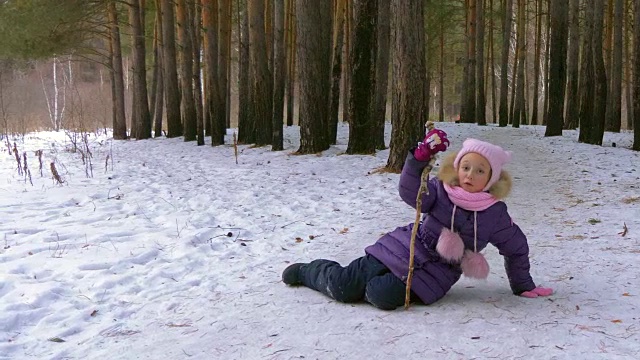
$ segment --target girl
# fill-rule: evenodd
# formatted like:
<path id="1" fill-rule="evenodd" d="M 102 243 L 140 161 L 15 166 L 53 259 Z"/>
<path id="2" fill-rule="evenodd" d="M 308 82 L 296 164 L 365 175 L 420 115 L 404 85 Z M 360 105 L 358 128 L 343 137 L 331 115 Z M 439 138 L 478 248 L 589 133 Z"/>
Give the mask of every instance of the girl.
<path id="1" fill-rule="evenodd" d="M 500 200 L 507 196 L 511 188 L 511 177 L 502 167 L 511 160 L 511 153 L 498 146 L 475 139 L 467 139 L 458 153 L 450 155 L 443 160 L 437 177 L 428 182 L 428 194 L 423 195 L 421 212 L 426 214 L 418 229 L 415 244 L 414 271 L 411 289 L 411 300 L 431 304 L 443 297 L 462 275 L 482 279 L 488 276 L 489 266 L 480 252 L 491 242 L 505 259 L 505 268 L 513 294 L 530 298 L 552 295 L 552 289 L 536 286 L 530 275 L 529 250 L 526 237 L 509 216 L 506 204 Z M 413 223 L 386 234 L 375 243 L 365 249 L 365 255 L 343 267 L 335 261 L 320 259 L 307 263 L 298 263 L 288 266 L 282 274 L 283 282 L 289 285 L 303 285 L 316 290 L 338 301 L 347 303 L 364 300 L 383 310 L 392 310 L 404 304 L 406 281 L 409 268 L 409 246 Z M 443 131 L 434 129 L 429 132 L 424 142 L 408 154 L 399 182 L 400 197 L 408 204 L 415 208 L 422 170 L 437 152 L 446 150 L 448 141 Z"/>

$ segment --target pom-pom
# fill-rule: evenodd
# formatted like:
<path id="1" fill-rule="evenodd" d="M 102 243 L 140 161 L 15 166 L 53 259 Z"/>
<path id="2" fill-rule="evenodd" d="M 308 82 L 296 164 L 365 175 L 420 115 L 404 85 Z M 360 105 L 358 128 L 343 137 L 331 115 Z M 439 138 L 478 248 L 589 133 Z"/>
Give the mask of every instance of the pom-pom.
<path id="1" fill-rule="evenodd" d="M 450 229 L 443 228 L 439 238 L 436 246 L 436 250 L 440 255 L 443 259 L 450 261 L 459 261 L 463 257 L 465 248 L 463 241 L 459 235 L 449 230 Z"/>
<path id="2" fill-rule="evenodd" d="M 466 250 L 464 255 L 462 259 L 461 266 L 463 274 L 467 277 L 477 279 L 487 279 L 489 272 L 489 266 L 484 256 L 480 253 L 474 252 L 470 250 Z"/>

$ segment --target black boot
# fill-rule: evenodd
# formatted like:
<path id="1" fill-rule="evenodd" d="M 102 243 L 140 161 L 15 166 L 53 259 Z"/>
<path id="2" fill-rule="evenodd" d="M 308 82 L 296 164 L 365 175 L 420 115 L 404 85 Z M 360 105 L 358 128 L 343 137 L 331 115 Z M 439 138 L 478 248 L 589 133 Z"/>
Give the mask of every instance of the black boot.
<path id="1" fill-rule="evenodd" d="M 295 263 L 290 265 L 283 271 L 282 275 L 282 279 L 285 284 L 293 286 L 301 285 L 303 284 L 302 279 L 300 272 L 300 269 L 307 264 L 303 263 Z"/>

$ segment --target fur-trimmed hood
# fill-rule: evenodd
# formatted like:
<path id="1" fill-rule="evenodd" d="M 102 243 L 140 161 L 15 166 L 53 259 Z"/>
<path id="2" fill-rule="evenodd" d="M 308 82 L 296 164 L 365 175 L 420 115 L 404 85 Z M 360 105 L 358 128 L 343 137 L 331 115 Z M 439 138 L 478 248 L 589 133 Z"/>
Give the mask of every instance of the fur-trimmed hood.
<path id="1" fill-rule="evenodd" d="M 437 176 L 442 182 L 452 186 L 459 186 L 459 183 L 456 170 L 453 165 L 457 152 L 455 152 L 447 155 L 442 159 Z M 512 179 L 510 175 L 506 170 L 502 170 L 498 181 L 489 189 L 489 193 L 499 200 L 502 200 L 508 196 L 511 190 L 512 184 Z"/>

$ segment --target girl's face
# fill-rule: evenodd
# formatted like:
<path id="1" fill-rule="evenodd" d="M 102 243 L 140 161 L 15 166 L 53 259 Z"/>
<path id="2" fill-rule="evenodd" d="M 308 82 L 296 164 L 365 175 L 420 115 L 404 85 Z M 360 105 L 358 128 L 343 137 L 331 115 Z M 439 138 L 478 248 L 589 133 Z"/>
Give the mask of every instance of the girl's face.
<path id="1" fill-rule="evenodd" d="M 480 154 L 471 152 L 463 156 L 460 160 L 457 173 L 460 187 L 469 192 L 474 193 L 483 191 L 491 176 L 491 168 L 488 160 L 481 155 Z"/>

